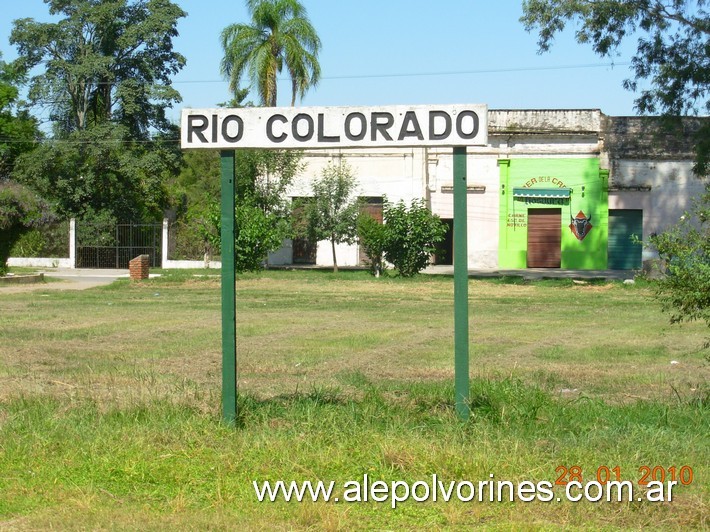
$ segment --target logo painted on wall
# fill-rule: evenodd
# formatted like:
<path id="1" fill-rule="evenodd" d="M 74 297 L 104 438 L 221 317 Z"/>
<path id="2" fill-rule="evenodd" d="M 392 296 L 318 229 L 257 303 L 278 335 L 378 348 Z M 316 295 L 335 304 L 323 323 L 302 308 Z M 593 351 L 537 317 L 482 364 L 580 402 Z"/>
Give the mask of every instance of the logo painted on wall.
<path id="1" fill-rule="evenodd" d="M 571 222 L 569 226 L 572 232 L 578 240 L 582 241 L 586 236 L 589 232 L 593 226 L 591 224 L 591 216 L 587 217 L 581 210 L 574 219 L 571 216 Z"/>

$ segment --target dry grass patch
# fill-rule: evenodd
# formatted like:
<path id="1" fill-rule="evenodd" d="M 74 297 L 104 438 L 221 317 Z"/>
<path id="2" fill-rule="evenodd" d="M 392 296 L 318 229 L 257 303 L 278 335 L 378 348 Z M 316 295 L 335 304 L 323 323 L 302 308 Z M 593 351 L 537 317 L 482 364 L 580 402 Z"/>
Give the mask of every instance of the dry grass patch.
<path id="1" fill-rule="evenodd" d="M 240 384 L 245 391 L 267 396 L 312 386 L 338 386 L 338 374 L 359 372 L 371 379 L 433 381 L 452 378 L 453 294 L 451 279 L 427 278 L 418 281 L 372 280 L 356 273 L 334 278 L 323 273 L 279 272 L 239 278 L 237 324 Z M 0 319 L 6 341 L 0 347 L 0 392 L 4 398 L 27 392 L 65 395 L 70 387 L 98 389 L 113 386 L 113 395 L 129 395 L 139 388 L 159 398 L 170 392 L 176 382 L 187 381 L 217 393 L 221 366 L 219 279 L 187 277 L 175 282 L 168 277 L 140 283 L 119 282 L 111 287 L 82 292 L 55 292 L 8 295 L 2 298 L 3 315 Z M 487 281 L 470 281 L 470 297 L 472 374 L 515 376 L 558 393 L 572 391 L 622 402 L 630 397 L 667 398 L 670 392 L 684 397 L 706 393 L 708 364 L 700 348 L 708 331 L 700 324 L 670 326 L 645 288 L 629 288 L 616 284 L 592 285 L 499 284 Z"/>
<path id="2" fill-rule="evenodd" d="M 362 273 L 272 272 L 237 279 L 237 317 L 240 418 L 237 430 L 219 423 L 221 370 L 219 281 L 169 275 L 143 283 L 122 282 L 82 292 L 58 291 L 0 294 L 0 529 L 249 529 L 495 528 L 706 528 L 708 360 L 701 347 L 708 334 L 704 324 L 670 326 L 645 287 L 551 283 L 513 285 L 487 281 L 470 281 L 472 421 L 461 424 L 453 411 L 453 290 L 451 278 L 373 279 Z M 366 473 L 373 479 L 417 481 L 430 479 L 433 473 L 446 480 L 547 480 L 555 481 L 557 467 L 577 464 L 586 472 L 618 465 L 631 481 L 641 466 L 693 466 L 697 481 L 681 489 L 672 504 L 406 503 L 392 511 L 387 504 L 257 503 L 251 480 L 354 480 Z"/>

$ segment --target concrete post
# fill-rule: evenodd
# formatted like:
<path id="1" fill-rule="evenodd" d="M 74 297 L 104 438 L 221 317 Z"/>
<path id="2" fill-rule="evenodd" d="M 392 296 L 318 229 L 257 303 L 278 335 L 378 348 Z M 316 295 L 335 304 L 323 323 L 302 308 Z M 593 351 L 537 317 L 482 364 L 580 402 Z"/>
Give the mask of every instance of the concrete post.
<path id="1" fill-rule="evenodd" d="M 71 217 L 69 224 L 69 250 L 70 268 L 76 268 L 76 219 Z"/>
<path id="2" fill-rule="evenodd" d="M 168 219 L 164 217 L 163 221 L 162 232 L 161 259 L 161 264 L 163 268 L 167 267 L 168 259 L 168 238 L 169 232 L 168 230 L 169 226 Z"/>

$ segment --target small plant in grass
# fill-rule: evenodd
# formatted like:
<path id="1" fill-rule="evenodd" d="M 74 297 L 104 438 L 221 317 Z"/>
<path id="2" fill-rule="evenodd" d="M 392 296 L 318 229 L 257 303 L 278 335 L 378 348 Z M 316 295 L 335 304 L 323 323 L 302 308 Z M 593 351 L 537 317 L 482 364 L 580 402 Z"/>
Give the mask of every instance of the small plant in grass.
<path id="1" fill-rule="evenodd" d="M 246 200 L 235 206 L 234 228 L 235 232 L 235 268 L 236 272 L 258 271 L 262 269 L 269 252 L 275 250 L 280 246 L 287 231 L 287 221 L 275 214 L 266 212 L 261 208 Z M 216 230 L 204 233 L 205 238 L 209 241 L 213 249 L 220 249 L 221 241 L 221 214 L 219 205 L 214 204 L 208 214 L 211 224 Z"/>

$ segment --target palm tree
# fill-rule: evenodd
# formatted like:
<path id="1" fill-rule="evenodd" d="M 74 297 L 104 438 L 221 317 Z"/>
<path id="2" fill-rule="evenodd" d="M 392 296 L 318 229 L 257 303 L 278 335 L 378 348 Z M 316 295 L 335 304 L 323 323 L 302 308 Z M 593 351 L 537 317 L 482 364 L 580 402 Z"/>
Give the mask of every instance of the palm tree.
<path id="1" fill-rule="evenodd" d="M 298 0 L 245 0 L 252 17 L 251 24 L 231 24 L 222 31 L 221 40 L 224 56 L 221 63 L 221 73 L 229 79 L 230 91 L 237 92 L 242 75 L 247 72 L 252 84 L 258 91 L 262 104 L 268 106 L 277 106 L 277 76 L 285 66 L 292 80 L 292 97 L 291 106 L 295 105 L 297 96 L 302 98 L 310 87 L 317 85 L 320 75 L 320 68 L 317 56 L 321 46 L 320 40 L 308 18 L 305 9 Z"/>

